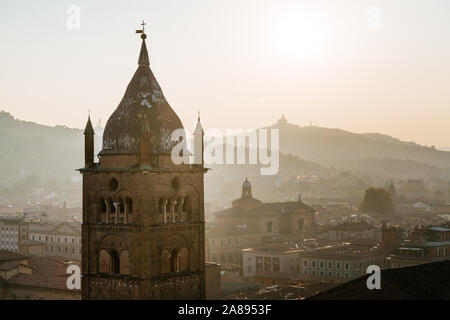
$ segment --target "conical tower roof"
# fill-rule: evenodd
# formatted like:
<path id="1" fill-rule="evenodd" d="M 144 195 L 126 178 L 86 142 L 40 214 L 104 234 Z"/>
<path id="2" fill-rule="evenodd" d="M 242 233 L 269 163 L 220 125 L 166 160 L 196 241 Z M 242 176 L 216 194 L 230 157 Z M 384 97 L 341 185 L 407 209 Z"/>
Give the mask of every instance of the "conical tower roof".
<path id="1" fill-rule="evenodd" d="M 177 142 L 170 141 L 173 130 L 184 128 L 181 122 L 177 115 L 168 103 L 150 67 L 149 58 L 146 43 L 146 34 L 141 34 L 142 41 L 137 70 L 131 80 L 119 105 L 109 119 L 105 127 L 103 138 L 103 148 L 100 154 L 135 154 L 139 153 L 139 141 L 140 133 L 146 118 L 151 135 L 150 147 L 153 154 L 170 154 L 173 147 Z"/>
<path id="2" fill-rule="evenodd" d="M 89 115 L 84 132 L 84 134 L 94 134 L 94 130 L 90 119 L 90 117 Z"/>

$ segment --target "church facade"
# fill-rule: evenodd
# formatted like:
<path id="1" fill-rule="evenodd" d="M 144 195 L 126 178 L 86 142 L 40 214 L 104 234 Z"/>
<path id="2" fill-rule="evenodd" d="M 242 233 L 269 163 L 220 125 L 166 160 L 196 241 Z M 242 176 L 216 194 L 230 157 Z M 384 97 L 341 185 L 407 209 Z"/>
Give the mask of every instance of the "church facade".
<path id="1" fill-rule="evenodd" d="M 298 201 L 270 203 L 264 203 L 252 196 L 252 184 L 246 178 L 242 186 L 242 196 L 232 202 L 232 207 L 215 213 L 215 223 L 206 231 L 206 248 L 208 261 L 220 263 L 222 270 L 237 272 L 242 272 L 243 262 L 243 250 L 257 246 L 274 239 L 284 242 L 288 241 L 301 242 L 305 237 L 314 236 L 316 231 L 315 210 L 303 202 L 300 195 Z"/>
<path id="2" fill-rule="evenodd" d="M 94 162 L 94 131 L 89 118 L 85 131 L 85 167 L 79 170 L 83 176 L 82 273 L 82 299 L 205 299 L 205 233 L 204 210 L 204 174 L 206 170 L 202 164 L 174 164 L 171 160 L 171 150 L 178 141 L 171 140 L 172 131 L 184 128 L 179 118 L 167 102 L 151 69 L 146 44 L 146 35 L 142 30 L 142 42 L 137 69 L 119 105 L 107 122 L 104 132 L 102 150 L 98 155 L 99 161 Z M 203 135 L 199 119 L 195 133 Z"/>

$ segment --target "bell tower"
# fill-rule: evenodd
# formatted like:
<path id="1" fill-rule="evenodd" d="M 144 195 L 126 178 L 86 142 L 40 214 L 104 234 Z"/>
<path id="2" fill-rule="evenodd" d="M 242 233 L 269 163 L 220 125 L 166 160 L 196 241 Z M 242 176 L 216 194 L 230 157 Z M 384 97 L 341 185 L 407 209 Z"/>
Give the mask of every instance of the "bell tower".
<path id="1" fill-rule="evenodd" d="M 137 69 L 128 86 L 123 98 L 105 126 L 102 149 L 98 156 L 99 162 L 93 162 L 93 130 L 89 120 L 85 130 L 86 142 L 86 156 L 85 167 L 79 169 L 83 177 L 82 272 L 82 299 L 205 299 L 205 233 L 204 210 L 204 175 L 207 170 L 202 164 L 174 164 L 171 159 L 172 148 L 181 141 L 172 140 L 172 132 L 183 128 L 181 121 L 168 103 L 151 69 L 146 43 L 144 24 L 142 30 L 137 30 L 142 40 Z"/>

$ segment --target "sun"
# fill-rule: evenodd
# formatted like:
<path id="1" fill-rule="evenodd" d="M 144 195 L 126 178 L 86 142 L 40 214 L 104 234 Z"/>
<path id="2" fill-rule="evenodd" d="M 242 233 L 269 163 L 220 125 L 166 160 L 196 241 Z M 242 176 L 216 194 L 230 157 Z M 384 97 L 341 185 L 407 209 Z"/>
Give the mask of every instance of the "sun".
<path id="1" fill-rule="evenodd" d="M 330 38 L 326 25 L 323 20 L 316 16 L 307 16 L 291 13 L 293 14 L 285 14 L 272 22 L 271 28 L 272 40 L 274 53 L 284 58 L 288 58 L 310 59 L 321 58 L 325 56 L 329 48 Z"/>

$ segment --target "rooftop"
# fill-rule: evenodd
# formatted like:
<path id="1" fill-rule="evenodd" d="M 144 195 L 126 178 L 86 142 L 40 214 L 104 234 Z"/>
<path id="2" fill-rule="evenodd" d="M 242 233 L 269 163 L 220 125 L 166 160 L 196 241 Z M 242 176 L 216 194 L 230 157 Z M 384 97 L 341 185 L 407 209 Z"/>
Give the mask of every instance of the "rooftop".
<path id="1" fill-rule="evenodd" d="M 381 276 L 382 282 L 381 289 L 377 290 L 368 290 L 366 282 L 369 274 L 343 284 L 312 297 L 311 300 L 409 300 L 450 299 L 450 264 L 450 260 L 447 261 L 423 264 L 417 266 L 402 268 L 381 270 Z"/>
<path id="2" fill-rule="evenodd" d="M 15 260 L 22 260 L 30 258 L 31 257 L 27 256 L 9 251 L 5 250 L 0 250 L 0 262 L 3 262 Z"/>
<path id="3" fill-rule="evenodd" d="M 67 287 L 66 282 L 68 275 L 66 272 L 68 264 L 51 257 L 34 257 L 29 259 L 28 266 L 32 267 L 32 274 L 27 274 L 19 273 L 4 282 L 9 284 L 38 287 L 62 290 L 68 290 Z"/>

